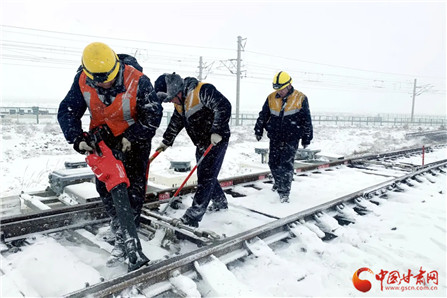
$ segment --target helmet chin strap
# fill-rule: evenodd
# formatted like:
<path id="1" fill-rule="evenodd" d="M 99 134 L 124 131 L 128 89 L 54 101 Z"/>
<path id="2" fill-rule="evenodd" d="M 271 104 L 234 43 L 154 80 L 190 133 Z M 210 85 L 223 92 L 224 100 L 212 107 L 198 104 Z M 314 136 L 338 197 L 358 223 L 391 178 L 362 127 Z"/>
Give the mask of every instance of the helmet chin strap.
<path id="1" fill-rule="evenodd" d="M 183 92 L 181 91 L 179 91 L 176 96 L 172 99 L 172 102 L 176 104 L 183 104 L 184 102 L 183 96 Z M 178 94 L 181 93 L 181 94 L 179 97 Z M 174 101 L 175 100 L 177 101 Z"/>

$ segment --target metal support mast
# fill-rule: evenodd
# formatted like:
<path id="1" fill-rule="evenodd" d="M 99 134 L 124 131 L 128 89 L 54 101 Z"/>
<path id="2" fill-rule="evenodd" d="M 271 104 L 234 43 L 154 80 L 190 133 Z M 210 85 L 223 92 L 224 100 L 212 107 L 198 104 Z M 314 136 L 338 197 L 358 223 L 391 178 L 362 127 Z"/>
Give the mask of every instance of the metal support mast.
<path id="1" fill-rule="evenodd" d="M 414 108 L 415 104 L 416 92 L 416 84 L 417 80 L 415 78 L 414 80 L 413 97 L 412 101 L 411 118 L 411 122 L 413 122 L 414 116 Z"/>
<path id="2" fill-rule="evenodd" d="M 201 55 L 199 59 L 199 64 L 198 68 L 199 68 L 198 80 L 201 81 L 202 81 L 203 77 L 202 79 L 203 67 L 203 60 Z"/>
<path id="3" fill-rule="evenodd" d="M 241 52 L 244 50 L 245 44 L 244 45 L 241 43 L 247 39 L 242 39 L 242 37 L 238 35 L 237 46 L 238 44 L 237 53 L 237 59 L 221 60 L 220 61 L 232 74 L 236 74 L 237 78 L 236 91 L 236 121 L 235 125 L 240 125 L 240 108 L 239 110 L 240 104 L 240 80 L 242 75 L 241 64 L 242 60 L 241 59 Z M 234 65 L 234 60 L 236 60 L 236 65 Z M 236 67 L 236 71 L 234 71 L 235 66 Z"/>
<path id="4" fill-rule="evenodd" d="M 433 90 L 433 87 L 435 87 L 431 84 L 427 84 L 419 86 L 417 86 L 417 81 L 418 80 L 414 79 L 413 98 L 412 103 L 411 120 L 411 124 L 414 120 L 414 113 L 415 101 L 416 97 L 424 93 L 428 92 L 432 93 L 436 93 L 436 90 Z"/>
<path id="5" fill-rule="evenodd" d="M 237 77 L 236 94 L 236 126 L 240 125 L 239 115 L 240 97 L 240 88 L 241 68 L 241 59 L 242 41 L 242 37 L 238 35 L 238 39 L 237 44 L 238 44 L 237 57 L 237 69 L 236 73 Z"/>

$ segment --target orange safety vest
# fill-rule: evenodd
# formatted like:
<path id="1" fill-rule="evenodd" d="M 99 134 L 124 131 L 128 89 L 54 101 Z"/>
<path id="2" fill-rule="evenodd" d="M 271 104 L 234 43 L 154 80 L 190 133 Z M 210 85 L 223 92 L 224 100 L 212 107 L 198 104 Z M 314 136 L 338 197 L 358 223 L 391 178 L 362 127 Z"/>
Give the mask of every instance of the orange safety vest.
<path id="1" fill-rule="evenodd" d="M 124 74 L 124 84 L 126 91 L 118 94 L 110 105 L 106 106 L 100 99 L 96 89 L 86 84 L 86 76 L 83 71 L 78 82 L 82 93 L 90 112 L 91 117 L 90 130 L 101 125 L 107 125 L 115 136 L 122 134 L 128 127 L 135 123 L 136 119 L 136 106 L 138 85 L 139 79 L 144 74 L 130 66 L 125 65 Z"/>
<path id="2" fill-rule="evenodd" d="M 201 110 L 204 105 L 200 102 L 199 93 L 202 86 L 207 83 L 199 82 L 197 86 L 191 91 L 187 94 L 184 104 L 185 110 L 185 116 L 187 119 L 192 115 L 198 111 Z M 183 109 L 182 105 L 176 104 L 174 104 L 175 108 L 176 109 L 178 113 L 182 114 Z"/>
<path id="3" fill-rule="evenodd" d="M 291 115 L 297 113 L 301 110 L 303 101 L 306 96 L 298 90 L 294 90 L 288 97 L 284 109 L 284 116 Z M 271 114 L 276 115 L 274 116 L 279 116 L 282 109 L 283 102 L 283 98 L 277 98 L 276 96 L 277 92 L 275 91 L 268 96 L 268 101 Z"/>

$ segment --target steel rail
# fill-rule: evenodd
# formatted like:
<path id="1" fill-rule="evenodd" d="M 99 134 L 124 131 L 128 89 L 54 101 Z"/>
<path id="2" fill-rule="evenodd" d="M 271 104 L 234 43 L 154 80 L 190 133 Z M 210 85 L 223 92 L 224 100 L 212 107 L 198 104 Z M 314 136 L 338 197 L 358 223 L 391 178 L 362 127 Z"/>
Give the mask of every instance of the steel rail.
<path id="1" fill-rule="evenodd" d="M 1 218 L 0 223 L 1 229 L 0 234 L 2 242 L 8 242 L 25 238 L 37 233 L 48 232 L 46 233 L 54 232 L 66 229 L 77 228 L 91 224 L 101 222 L 108 219 L 108 216 L 102 203 L 103 202 L 93 202 L 80 205 L 65 207 L 58 209 L 47 210 L 43 212 L 34 212 L 29 214 L 10 217 Z"/>
<path id="2" fill-rule="evenodd" d="M 245 250 L 247 241 L 257 238 L 261 239 L 272 238 L 276 234 L 287 234 L 289 230 L 289 224 L 302 220 L 308 220 L 313 218 L 315 214 L 329 210 L 332 210 L 335 206 L 351 202 L 355 204 L 355 200 L 359 197 L 370 199 L 370 194 L 378 191 L 382 189 L 390 190 L 398 184 L 421 174 L 438 168 L 447 166 L 447 160 L 443 160 L 423 166 L 414 172 L 366 188 L 299 212 L 227 238 L 215 241 L 214 243 L 182 255 L 151 264 L 148 266 L 122 276 L 90 286 L 81 290 L 67 294 L 65 297 L 75 298 L 76 297 L 106 297 L 115 295 L 132 286 L 137 286 L 140 288 L 146 288 L 168 279 L 174 270 L 183 273 L 194 269 L 194 262 L 203 260 L 213 255 L 216 257 L 224 257 L 237 250 Z M 285 237 L 275 237 L 279 240 Z M 241 255 L 243 256 L 248 255 L 249 253 Z"/>

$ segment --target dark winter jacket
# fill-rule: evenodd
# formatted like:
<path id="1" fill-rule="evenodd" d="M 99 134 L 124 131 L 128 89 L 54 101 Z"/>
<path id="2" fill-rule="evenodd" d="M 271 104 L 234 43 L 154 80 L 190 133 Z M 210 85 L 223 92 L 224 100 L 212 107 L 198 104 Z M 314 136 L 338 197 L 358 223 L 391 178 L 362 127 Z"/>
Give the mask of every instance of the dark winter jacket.
<path id="1" fill-rule="evenodd" d="M 262 136 L 264 128 L 267 132 L 267 136 L 272 140 L 288 142 L 286 141 L 297 139 L 301 139 L 303 145 L 309 145 L 313 137 L 313 130 L 310 111 L 307 97 L 302 93 L 292 88 L 284 98 L 281 98 L 276 91 L 270 94 L 266 100 L 260 113 L 254 129 L 257 136 Z"/>
<path id="2" fill-rule="evenodd" d="M 136 95 L 136 121 L 125 130 L 120 137 L 125 137 L 132 143 L 136 142 L 143 145 L 151 141 L 161 121 L 162 113 L 162 107 L 154 90 L 149 78 L 145 75 L 141 75 L 137 83 L 138 87 Z M 80 87 L 80 80 L 83 68 L 79 68 L 74 81 L 68 93 L 60 104 L 58 112 L 58 121 L 66 139 L 70 143 L 74 143 L 76 139 L 81 136 L 83 132 L 81 120 L 88 106 Z M 115 83 L 111 88 L 106 89 L 96 86 L 89 78 L 85 78 L 88 86 L 94 88 L 106 106 L 110 105 L 117 95 L 127 92 L 124 83 L 124 76 L 130 74 L 125 74 L 124 69 L 125 64 L 133 66 L 137 72 L 142 67 L 137 63 L 135 58 L 131 56 L 119 54 L 120 60 L 120 69 Z"/>
<path id="3" fill-rule="evenodd" d="M 210 143 L 210 138 L 212 133 L 216 133 L 223 137 L 222 141 L 228 141 L 230 136 L 229 121 L 231 117 L 231 105 L 227 98 L 220 93 L 212 84 L 203 83 L 192 77 L 184 78 L 183 103 L 180 105 L 175 104 L 175 110 L 168 126 L 163 136 L 163 142 L 170 147 L 181 130 L 185 128 L 193 143 L 199 147 L 207 147 Z"/>

